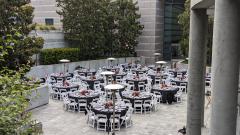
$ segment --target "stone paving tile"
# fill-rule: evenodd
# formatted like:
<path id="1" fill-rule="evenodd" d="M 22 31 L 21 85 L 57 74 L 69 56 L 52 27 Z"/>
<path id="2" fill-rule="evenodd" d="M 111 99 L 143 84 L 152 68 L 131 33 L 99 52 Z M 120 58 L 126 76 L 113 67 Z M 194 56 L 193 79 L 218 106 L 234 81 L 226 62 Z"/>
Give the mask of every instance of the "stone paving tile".
<path id="1" fill-rule="evenodd" d="M 168 104 L 158 104 L 158 112 L 153 112 L 150 114 L 133 114 L 132 121 L 133 119 L 133 126 L 127 129 L 123 128 L 117 132 L 117 135 L 177 135 L 177 130 L 181 128 L 185 125 L 186 121 L 186 95 L 183 95 L 183 101 L 180 103 L 175 103 L 170 105 Z M 32 110 L 33 118 L 43 123 L 43 127 L 44 135 L 107 135 L 107 132 L 98 131 L 90 127 L 86 123 L 86 116 L 82 113 L 68 112 L 63 110 L 63 105 L 62 101 L 55 101 L 50 99 L 50 101 L 48 105 Z M 203 132 L 206 134 L 208 131 L 205 129 Z"/>

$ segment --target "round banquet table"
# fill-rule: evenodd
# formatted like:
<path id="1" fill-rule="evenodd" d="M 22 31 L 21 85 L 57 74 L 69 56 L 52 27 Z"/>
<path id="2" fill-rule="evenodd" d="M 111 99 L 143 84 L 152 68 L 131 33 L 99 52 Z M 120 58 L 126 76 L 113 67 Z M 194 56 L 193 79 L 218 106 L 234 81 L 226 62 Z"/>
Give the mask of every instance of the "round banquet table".
<path id="1" fill-rule="evenodd" d="M 172 80 L 172 82 L 176 82 L 176 85 L 179 86 L 180 86 L 181 83 L 185 83 L 187 86 L 188 82 L 185 80 Z"/>
<path id="2" fill-rule="evenodd" d="M 57 85 L 53 85 L 52 88 L 57 88 L 59 90 L 60 88 L 60 92 L 62 92 L 61 89 L 65 89 L 68 93 L 72 88 L 74 88 L 78 89 L 79 87 L 79 85 L 72 84 L 69 86 Z"/>
<path id="3" fill-rule="evenodd" d="M 154 69 L 155 67 L 155 65 L 149 65 L 148 68 L 150 69 Z"/>
<path id="4" fill-rule="evenodd" d="M 96 71 L 94 70 L 78 70 L 78 74 L 82 74 L 81 73 L 85 74 L 85 78 L 86 77 L 88 73 L 92 73 L 90 74 L 95 75 L 96 73 Z"/>
<path id="5" fill-rule="evenodd" d="M 138 76 L 140 71 L 141 72 L 145 73 L 149 70 L 145 69 L 132 69 L 132 72 L 136 72 L 136 73 Z"/>
<path id="6" fill-rule="evenodd" d="M 96 115 L 100 114 L 102 115 L 106 115 L 108 120 L 107 121 L 107 131 L 108 131 L 112 130 L 110 128 L 110 119 L 112 114 L 113 116 L 113 109 L 106 109 L 103 105 L 99 106 L 92 105 L 91 108 L 92 112 L 96 113 L 94 114 Z M 116 116 L 118 114 L 121 116 L 119 117 L 125 116 L 128 110 L 128 108 L 125 104 L 124 106 L 120 106 L 120 108 L 118 107 L 115 108 L 115 112 Z"/>
<path id="7" fill-rule="evenodd" d="M 119 70 L 121 68 L 117 67 L 104 67 L 103 69 L 107 70 L 108 71 L 114 71 L 115 72 Z"/>
<path id="8" fill-rule="evenodd" d="M 50 78 L 54 78 L 54 81 L 55 79 L 57 83 L 57 79 L 60 78 L 63 80 L 66 80 L 67 77 L 72 77 L 72 75 L 70 74 L 63 74 L 65 75 L 61 74 L 61 75 L 57 73 L 53 73 L 55 74 L 51 74 L 50 77 Z"/>
<path id="9" fill-rule="evenodd" d="M 134 82 L 134 86 L 136 90 L 137 89 L 138 91 L 138 86 L 139 82 L 145 82 L 143 83 L 147 84 L 147 79 L 126 79 L 126 83 L 128 83 L 130 81 Z"/>
<path id="10" fill-rule="evenodd" d="M 184 75 L 188 72 L 185 70 L 177 70 L 179 71 L 173 70 L 169 70 L 169 72 L 173 72 L 174 73 L 174 77 L 177 77 L 177 73 L 182 73 Z"/>
<path id="11" fill-rule="evenodd" d="M 152 80 L 152 84 L 155 84 L 155 78 L 158 77 L 162 77 L 162 79 L 167 78 L 168 75 L 166 74 L 161 75 L 155 74 L 154 75 L 152 74 L 147 75 L 150 76 Z"/>
<path id="12" fill-rule="evenodd" d="M 128 74 L 124 73 L 122 74 L 117 74 L 113 75 L 113 79 L 116 80 L 116 77 L 119 76 L 122 78 Z"/>
<path id="13" fill-rule="evenodd" d="M 81 80 L 87 82 L 87 84 L 88 84 L 90 89 L 93 90 L 94 90 L 94 82 L 99 81 L 101 82 L 99 83 L 103 83 L 105 81 L 102 79 L 83 79 Z"/>
<path id="14" fill-rule="evenodd" d="M 167 88 L 163 89 L 159 87 L 160 88 L 153 88 L 151 91 L 151 93 L 154 93 L 154 91 L 160 92 L 162 96 L 162 101 L 163 103 L 167 103 L 171 104 L 172 102 L 176 102 L 174 95 L 177 93 L 178 89 L 179 88 L 172 87 L 165 89 Z"/>
<path id="15" fill-rule="evenodd" d="M 140 92 L 140 96 L 132 96 L 132 93 L 124 92 L 122 92 L 122 97 L 123 99 L 127 99 L 131 102 L 133 109 L 134 107 L 134 101 L 137 100 L 141 100 L 142 102 L 143 104 L 145 100 L 151 100 L 151 96 L 149 93 L 149 95 L 141 93 Z"/>
<path id="16" fill-rule="evenodd" d="M 78 103 L 79 100 L 83 99 L 87 101 L 87 104 L 89 107 L 90 103 L 94 100 L 92 99 L 99 98 L 100 94 L 91 90 L 87 90 L 91 93 L 90 94 L 82 95 L 81 96 L 80 92 L 76 93 L 76 92 L 71 94 L 70 93 L 68 97 L 71 99 L 73 99 Z"/>

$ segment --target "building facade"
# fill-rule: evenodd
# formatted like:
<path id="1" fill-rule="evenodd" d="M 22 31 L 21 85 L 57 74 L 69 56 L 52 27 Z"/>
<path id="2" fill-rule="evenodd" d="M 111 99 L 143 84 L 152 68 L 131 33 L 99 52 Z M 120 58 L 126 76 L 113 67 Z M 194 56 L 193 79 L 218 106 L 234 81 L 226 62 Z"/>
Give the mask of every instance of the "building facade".
<path id="1" fill-rule="evenodd" d="M 61 16 L 56 13 L 56 12 L 58 9 L 58 7 L 56 5 L 56 0 L 31 0 L 31 5 L 35 8 L 34 13 L 34 17 L 33 22 L 34 22 L 38 24 L 47 25 L 53 25 L 57 28 L 60 29 L 62 28 L 62 24 L 60 20 L 61 20 Z"/>
<path id="2" fill-rule="evenodd" d="M 156 58 L 153 54 L 156 53 L 160 53 L 159 59 L 171 60 L 172 55 L 177 55 L 177 51 L 172 48 L 173 43 L 178 43 L 180 39 L 181 31 L 179 26 L 177 22 L 177 17 L 183 10 L 184 0 L 165 0 L 167 1 L 161 0 L 134 0 L 138 2 L 139 10 L 141 17 L 140 21 L 144 26 L 144 30 L 143 28 L 142 34 L 139 38 L 139 45 L 135 48 L 138 56 L 141 56 L 145 58 L 147 62 L 147 64 L 154 63 Z M 57 4 L 55 0 L 31 0 L 31 3 L 35 10 L 34 12 L 35 16 L 33 21 L 39 24 L 49 25 L 53 25 L 57 28 L 62 28 L 61 17 L 56 12 L 58 9 Z"/>
<path id="3" fill-rule="evenodd" d="M 165 0 L 164 13 L 164 36 L 163 41 L 164 39 L 163 50 L 163 59 L 166 60 L 170 60 L 173 58 L 178 58 L 181 56 L 180 49 L 180 42 L 179 44 L 182 35 L 182 31 L 180 26 L 178 22 L 178 17 L 184 10 L 184 6 L 185 0 Z"/>

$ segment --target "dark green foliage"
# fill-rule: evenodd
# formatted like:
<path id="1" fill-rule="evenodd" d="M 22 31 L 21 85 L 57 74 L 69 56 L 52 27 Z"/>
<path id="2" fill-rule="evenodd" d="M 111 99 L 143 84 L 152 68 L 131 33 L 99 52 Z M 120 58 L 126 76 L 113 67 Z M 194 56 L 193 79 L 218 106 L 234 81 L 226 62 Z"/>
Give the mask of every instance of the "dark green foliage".
<path id="1" fill-rule="evenodd" d="M 181 26 L 181 27 L 183 31 L 182 38 L 180 42 L 181 46 L 181 49 L 183 56 L 188 57 L 189 45 L 189 39 L 190 21 L 190 0 L 186 0 L 185 3 L 185 11 L 181 14 L 179 16 L 179 21 L 178 21 Z M 212 50 L 212 46 L 213 28 L 213 18 L 211 17 L 209 17 L 208 24 L 208 31 L 207 54 L 207 65 L 211 65 Z"/>
<path id="2" fill-rule="evenodd" d="M 186 0 L 185 3 L 185 9 L 183 13 L 179 15 L 179 21 L 178 21 L 181 26 L 183 32 L 182 37 L 180 42 L 181 46 L 181 50 L 184 57 L 188 57 L 189 41 L 189 37 L 190 21 L 190 0 Z"/>
<path id="3" fill-rule="evenodd" d="M 136 6 L 137 3 L 135 3 L 131 0 L 118 0 L 114 1 L 106 0 L 57 0 L 59 8 L 60 6 L 62 10 L 58 11 L 58 13 L 63 16 L 63 29 L 65 34 L 65 38 L 72 43 L 76 43 L 81 49 L 81 55 L 89 59 L 93 59 L 97 57 L 101 57 L 119 55 L 125 55 L 127 56 L 135 54 L 134 49 L 138 43 L 136 39 L 141 33 L 141 31 L 143 28 L 139 21 L 140 15 L 137 13 L 138 9 Z"/>
<path id="4" fill-rule="evenodd" d="M 87 56 L 84 54 L 80 52 L 83 52 L 78 49 L 80 48 L 54 48 L 52 49 L 47 49 L 41 50 L 40 55 L 40 62 L 42 65 L 57 64 L 59 63 L 59 60 L 63 59 L 67 59 L 71 61 L 72 62 L 87 60 L 89 60 L 89 57 L 95 60 L 100 59 L 105 59 L 109 57 L 107 56 L 98 56 L 97 58 L 95 54 L 90 54 Z M 112 56 L 117 58 L 120 57 L 129 57 L 134 55 L 116 54 Z"/>
<path id="5" fill-rule="evenodd" d="M 31 84 L 30 83 L 23 80 L 22 77 L 25 72 L 25 69 L 19 69 L 19 72 L 6 70 L 5 71 L 1 70 L 0 73 L 1 74 L 0 79 L 0 130 L 0 134 L 3 135 L 16 135 L 17 133 L 22 135 L 23 134 L 30 134 L 35 131 L 30 130 L 32 129 L 30 128 L 26 128 L 30 123 L 31 125 L 31 113 L 26 111 L 26 109 L 29 105 L 29 102 L 26 97 L 28 97 L 31 92 L 31 90 L 37 87 L 37 85 Z"/>
<path id="6" fill-rule="evenodd" d="M 31 62 L 31 56 L 36 53 L 42 48 L 43 42 L 43 38 L 33 37 L 28 37 L 29 32 L 36 27 L 30 23 L 32 23 L 33 15 L 33 8 L 28 4 L 30 0 L 0 0 L 0 135 L 32 134 L 34 131 L 31 130 L 31 127 L 27 127 L 31 122 L 31 113 L 26 111 L 26 110 L 29 105 L 29 100 L 26 99 L 30 94 L 32 89 L 36 88 L 36 84 L 31 84 L 23 80 L 23 77 L 30 68 Z"/>
<path id="7" fill-rule="evenodd" d="M 33 63 L 31 61 L 31 59 L 32 55 L 39 52 L 42 47 L 44 42 L 42 38 L 36 37 L 30 37 L 28 36 L 29 32 L 35 28 L 35 25 L 32 24 L 33 14 L 33 12 L 34 8 L 29 5 L 29 1 L 27 0 L 0 0 L 0 60 L 1 64 L 0 65 L 0 69 L 3 69 L 5 67 L 10 68 L 8 69 L 18 70 L 20 66 Z"/>
<path id="8" fill-rule="evenodd" d="M 78 61 L 79 59 L 79 49 L 77 48 L 55 48 L 53 49 L 45 49 L 40 52 L 40 63 L 46 65 L 51 64 L 55 64 L 59 63 L 59 60 L 63 59 L 67 59 L 71 61 L 72 62 Z"/>

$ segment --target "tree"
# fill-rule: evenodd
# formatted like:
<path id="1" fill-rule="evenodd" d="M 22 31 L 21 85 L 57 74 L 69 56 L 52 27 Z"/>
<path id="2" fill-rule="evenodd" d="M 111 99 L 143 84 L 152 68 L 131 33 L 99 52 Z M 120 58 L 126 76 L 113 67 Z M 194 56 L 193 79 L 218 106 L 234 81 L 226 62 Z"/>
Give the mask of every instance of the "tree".
<path id="1" fill-rule="evenodd" d="M 134 47 L 138 44 L 136 39 L 140 34 L 143 27 L 139 22 L 140 15 L 137 13 L 138 9 L 135 2 L 134 4 L 132 0 L 117 0 L 115 1 L 107 0 L 57 0 L 58 6 L 62 9 L 57 13 L 64 17 L 62 20 L 63 24 L 63 28 L 66 40 L 74 41 L 80 44 L 80 51 L 85 54 L 90 58 L 101 56 L 112 55 L 128 54 L 134 52 Z M 92 56 L 88 55 L 92 54 Z"/>
<path id="2" fill-rule="evenodd" d="M 124 54 L 132 54 L 135 52 L 135 48 L 138 43 L 137 39 L 136 39 L 141 33 L 142 28 L 143 30 L 143 24 L 142 26 L 138 20 L 139 20 L 141 16 L 135 11 L 138 11 L 140 9 L 136 6 L 137 4 L 137 2 L 133 3 L 133 1 L 131 0 L 117 0 L 113 2 L 114 11 L 116 15 L 117 25 L 117 31 L 115 34 L 115 41 L 114 41 L 116 45 L 115 45 L 117 49 L 116 48 L 115 53 Z"/>
<path id="3" fill-rule="evenodd" d="M 21 78 L 25 71 L 22 69 L 20 69 L 19 72 L 8 71 L 7 70 L 8 74 L 5 74 L 5 72 L 1 72 L 0 81 L 0 130 L 0 134 L 3 135 L 11 135 L 19 133 L 22 134 L 28 134 L 32 132 L 30 128 L 23 128 L 26 126 L 30 124 L 31 124 L 31 115 L 30 113 L 26 111 L 26 109 L 29 105 L 29 100 L 25 97 L 28 97 L 32 89 L 33 89 L 37 86 L 35 85 L 29 85 L 29 83 L 25 81 Z"/>
<path id="4" fill-rule="evenodd" d="M 0 0 L 0 64 L 0 128 L 0 135 L 26 134 L 30 134 L 35 131 L 31 131 L 32 128 L 27 126 L 31 125 L 31 114 L 28 112 L 26 110 L 29 104 L 29 100 L 27 98 L 31 91 L 29 91 L 33 89 L 37 86 L 35 84 L 29 85 L 29 82 L 22 79 L 28 69 L 30 68 L 31 62 L 31 56 L 36 53 L 42 48 L 43 42 L 43 38 L 33 37 L 29 37 L 28 35 L 31 30 L 34 29 L 34 25 L 32 25 L 33 14 L 33 9 L 28 3 L 30 2 L 27 0 Z"/>
<path id="5" fill-rule="evenodd" d="M 181 48 L 181 49 L 183 56 L 188 57 L 189 40 L 189 36 L 190 24 L 190 0 L 186 0 L 185 3 L 185 9 L 183 13 L 179 15 L 179 21 L 178 21 L 181 26 L 182 30 L 182 37 L 180 42 Z"/>
<path id="6" fill-rule="evenodd" d="M 179 15 L 178 19 L 180 20 L 178 21 L 181 26 L 183 32 L 181 42 L 180 40 L 181 48 L 181 49 L 183 56 L 188 57 L 189 42 L 189 38 L 190 22 L 190 0 L 186 0 L 185 3 L 185 9 L 183 13 Z M 212 50 L 213 26 L 213 18 L 210 16 L 208 20 L 208 31 L 207 54 L 207 64 L 209 65 L 211 64 Z"/>
<path id="7" fill-rule="evenodd" d="M 23 65 L 30 64 L 32 63 L 31 58 L 33 55 L 39 52 L 43 45 L 44 41 L 42 38 L 38 37 L 28 37 L 29 33 L 36 27 L 32 23 L 33 16 L 33 12 L 34 8 L 29 5 L 29 1 L 25 0 L 12 1 L 6 0 L 0 0 L 0 55 L 0 63 L 1 61 L 0 69 L 3 69 L 5 67 L 15 70 L 22 66 Z"/>

